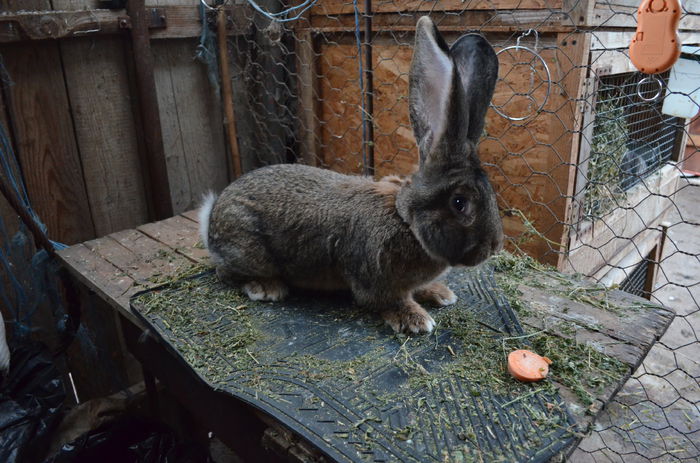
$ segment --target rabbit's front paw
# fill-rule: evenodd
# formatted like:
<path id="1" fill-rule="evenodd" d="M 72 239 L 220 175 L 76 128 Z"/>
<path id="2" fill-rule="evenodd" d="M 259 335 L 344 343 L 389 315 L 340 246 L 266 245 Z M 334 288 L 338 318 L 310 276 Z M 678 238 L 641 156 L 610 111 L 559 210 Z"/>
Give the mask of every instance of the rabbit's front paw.
<path id="1" fill-rule="evenodd" d="M 449 289 L 445 284 L 438 282 L 432 282 L 418 289 L 413 293 L 416 300 L 438 306 L 445 306 L 453 304 L 457 301 L 457 297 L 454 292 Z"/>
<path id="2" fill-rule="evenodd" d="M 285 298 L 288 294 L 288 288 L 285 284 L 278 280 L 268 279 L 267 280 L 251 281 L 243 285 L 243 289 L 251 300 L 256 301 L 279 301 Z"/>
<path id="3" fill-rule="evenodd" d="M 413 301 L 409 301 L 396 310 L 384 312 L 383 317 L 387 324 L 396 332 L 412 333 L 414 334 L 431 332 L 435 326 L 435 322 L 425 309 Z"/>

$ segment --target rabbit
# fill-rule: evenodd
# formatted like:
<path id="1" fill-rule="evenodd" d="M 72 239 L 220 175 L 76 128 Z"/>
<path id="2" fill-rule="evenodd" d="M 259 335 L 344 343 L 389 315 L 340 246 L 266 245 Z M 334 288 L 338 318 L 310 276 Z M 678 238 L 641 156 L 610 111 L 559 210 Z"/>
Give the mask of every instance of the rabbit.
<path id="1" fill-rule="evenodd" d="M 494 192 L 479 159 L 476 146 L 481 135 L 498 73 L 498 60 L 492 47 L 480 34 L 464 34 L 449 48 L 430 18 L 421 17 L 417 24 L 414 52 L 409 75 L 410 118 L 419 150 L 419 169 L 407 179 L 390 176 L 377 181 L 361 176 L 351 176 L 300 164 L 271 165 L 247 173 L 228 186 L 217 199 L 213 194 L 206 198 L 200 212 L 201 236 L 222 281 L 241 287 L 251 300 L 275 301 L 285 298 L 290 287 L 320 290 L 350 290 L 357 305 L 377 311 L 395 332 L 430 333 L 436 322 L 417 301 L 443 306 L 455 303 L 458 297 L 445 285 L 436 280 L 452 266 L 475 266 L 502 248 L 503 232 Z"/>
<path id="2" fill-rule="evenodd" d="M 629 140 L 626 145 L 627 149 L 620 163 L 620 171 L 623 188 L 629 188 L 635 184 L 648 174 L 650 174 L 652 169 L 660 166 L 662 157 L 660 148 L 655 144 L 638 140 Z"/>

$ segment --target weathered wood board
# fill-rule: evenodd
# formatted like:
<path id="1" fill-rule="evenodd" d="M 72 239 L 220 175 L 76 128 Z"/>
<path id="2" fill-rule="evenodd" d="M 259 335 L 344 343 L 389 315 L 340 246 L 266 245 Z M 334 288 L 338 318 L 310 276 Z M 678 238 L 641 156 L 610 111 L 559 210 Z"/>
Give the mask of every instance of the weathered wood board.
<path id="1" fill-rule="evenodd" d="M 199 204 L 204 193 L 210 190 L 219 191 L 229 183 L 227 157 L 223 131 L 223 120 L 220 102 L 208 79 L 206 65 L 194 59 L 198 41 L 193 39 L 153 41 L 154 68 L 161 122 L 173 208 L 176 214 L 191 209 Z M 147 2 L 147 6 L 167 6 L 192 5 L 189 0 L 152 0 Z"/>
<path id="2" fill-rule="evenodd" d="M 415 13 L 413 12 L 451 11 L 464 12 L 470 10 L 490 10 L 494 9 L 501 10 L 528 9 L 554 9 L 561 8 L 562 0 L 549 1 L 539 0 L 500 0 L 490 1 L 482 0 L 466 2 L 459 0 L 441 0 L 433 2 L 427 2 L 419 0 L 404 1 L 392 0 L 388 1 L 376 2 L 372 7 L 372 11 L 376 13 L 393 12 Z M 352 1 L 344 0 L 326 0 L 320 2 L 310 10 L 312 15 L 326 15 L 353 14 L 354 6 Z M 365 11 L 365 6 L 362 2 L 358 2 L 358 8 L 361 13 Z"/>
<path id="3" fill-rule="evenodd" d="M 83 241 L 95 236 L 83 174 L 79 151 L 75 138 L 70 106 L 66 91 L 58 43 L 23 43 L 0 47 L 7 71 L 15 83 L 7 89 L 8 101 L 18 156 L 33 207 L 46 224 L 52 239 L 70 244 Z"/>
<path id="4" fill-rule="evenodd" d="M 93 39 L 72 39 L 61 42 L 61 49 L 77 139 L 81 155 L 88 198 L 97 236 L 133 227 L 148 220 L 144 180 L 138 156 L 137 136 L 124 60 L 123 42 L 118 38 L 105 37 Z"/>

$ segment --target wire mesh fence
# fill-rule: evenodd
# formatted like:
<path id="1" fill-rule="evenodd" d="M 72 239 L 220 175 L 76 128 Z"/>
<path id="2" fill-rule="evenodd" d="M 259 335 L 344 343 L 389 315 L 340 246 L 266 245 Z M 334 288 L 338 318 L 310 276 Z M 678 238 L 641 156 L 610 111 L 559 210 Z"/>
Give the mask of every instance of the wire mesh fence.
<path id="1" fill-rule="evenodd" d="M 684 67 L 650 77 L 635 70 L 626 51 L 635 30 L 638 1 L 618 0 L 588 1 L 491 0 L 381 1 L 317 0 L 293 8 L 275 1 L 259 2 L 249 15 L 250 32 L 229 39 L 238 139 L 244 170 L 280 162 L 301 162 L 347 173 L 361 173 L 379 178 L 391 174 L 408 175 L 416 168 L 418 157 L 408 114 L 408 76 L 416 20 L 428 13 L 450 43 L 466 31 L 481 32 L 499 53 L 500 75 L 479 153 L 497 192 L 510 249 L 518 249 L 565 272 L 576 273 L 672 307 L 678 317 L 572 455 L 570 461 L 697 461 L 700 457 L 700 287 L 700 214 L 696 205 L 700 192 L 693 173 L 700 170 L 697 117 L 700 79 L 689 76 L 699 68 L 700 12 L 683 9 L 680 25 Z"/>

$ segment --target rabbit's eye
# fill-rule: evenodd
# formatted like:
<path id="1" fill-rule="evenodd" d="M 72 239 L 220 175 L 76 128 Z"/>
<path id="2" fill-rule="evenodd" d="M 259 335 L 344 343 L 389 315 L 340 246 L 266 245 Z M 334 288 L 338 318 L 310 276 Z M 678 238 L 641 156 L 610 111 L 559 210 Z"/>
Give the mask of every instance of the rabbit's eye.
<path id="1" fill-rule="evenodd" d="M 467 207 L 467 199 L 463 196 L 459 195 L 452 197 L 452 204 L 455 209 L 460 212 L 463 213 L 466 211 Z"/>

